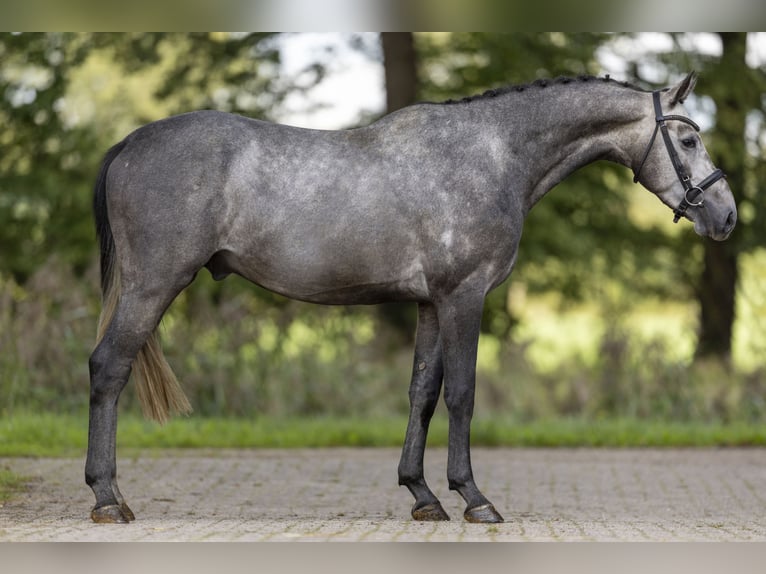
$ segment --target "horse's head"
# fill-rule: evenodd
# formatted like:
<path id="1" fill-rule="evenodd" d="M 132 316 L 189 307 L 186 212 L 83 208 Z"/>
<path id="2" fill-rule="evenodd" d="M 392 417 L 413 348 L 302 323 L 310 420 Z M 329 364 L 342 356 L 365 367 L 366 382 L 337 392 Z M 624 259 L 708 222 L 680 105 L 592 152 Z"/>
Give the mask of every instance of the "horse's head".
<path id="1" fill-rule="evenodd" d="M 721 241 L 727 238 L 735 226 L 737 215 L 734 198 L 722 172 L 715 168 L 698 133 L 700 128 L 688 116 L 682 104 L 692 91 L 696 82 L 696 75 L 693 71 L 675 86 L 669 89 L 652 93 L 652 102 L 647 102 L 647 118 L 644 123 L 649 140 L 634 165 L 635 181 L 639 181 L 673 209 L 676 221 L 683 216 L 692 221 L 697 234 Z"/>

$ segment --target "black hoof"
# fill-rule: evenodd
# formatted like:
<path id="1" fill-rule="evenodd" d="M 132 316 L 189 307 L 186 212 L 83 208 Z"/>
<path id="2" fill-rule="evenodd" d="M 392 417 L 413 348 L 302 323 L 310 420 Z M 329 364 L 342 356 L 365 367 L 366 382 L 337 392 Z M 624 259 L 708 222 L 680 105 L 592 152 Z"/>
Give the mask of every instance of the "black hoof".
<path id="1" fill-rule="evenodd" d="M 108 505 L 92 509 L 90 516 L 93 522 L 97 523 L 114 524 L 128 524 L 133 517 L 133 513 L 123 504 L 122 506 L 118 505 Z M 131 518 L 129 518 L 123 510 L 123 506 L 129 511 Z"/>
<path id="2" fill-rule="evenodd" d="M 472 523 L 503 523 L 504 521 L 503 517 L 496 511 L 492 504 L 487 503 L 476 507 L 466 509 L 464 516 L 465 520 Z"/>
<path id="3" fill-rule="evenodd" d="M 427 504 L 421 507 L 413 507 L 412 514 L 413 519 L 419 521 L 449 521 L 450 519 L 449 515 L 445 512 L 440 503 L 438 502 Z"/>

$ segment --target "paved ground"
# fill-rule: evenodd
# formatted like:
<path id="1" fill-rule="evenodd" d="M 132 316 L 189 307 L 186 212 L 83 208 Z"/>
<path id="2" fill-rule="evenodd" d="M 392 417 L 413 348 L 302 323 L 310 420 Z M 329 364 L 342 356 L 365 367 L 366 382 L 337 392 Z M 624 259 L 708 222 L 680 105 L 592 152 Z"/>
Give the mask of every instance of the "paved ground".
<path id="1" fill-rule="evenodd" d="M 83 481 L 83 459 L 0 459 L 0 466 L 31 477 L 28 492 L 0 508 L 0 541 L 284 541 L 288 540 L 403 541 L 525 541 L 530 540 L 677 541 L 766 540 L 766 449 L 638 450 L 581 449 L 475 449 L 473 459 L 478 482 L 507 521 L 497 526 L 466 524 L 462 519 L 463 501 L 445 487 L 446 450 L 428 450 L 426 476 L 453 520 L 445 523 L 416 523 L 409 518 L 410 494 L 397 484 L 398 449 L 307 449 L 303 450 L 147 451 L 137 456 L 121 456 L 118 467 L 120 486 L 138 519 L 130 525 L 94 525 L 87 518 L 94 499 Z"/>

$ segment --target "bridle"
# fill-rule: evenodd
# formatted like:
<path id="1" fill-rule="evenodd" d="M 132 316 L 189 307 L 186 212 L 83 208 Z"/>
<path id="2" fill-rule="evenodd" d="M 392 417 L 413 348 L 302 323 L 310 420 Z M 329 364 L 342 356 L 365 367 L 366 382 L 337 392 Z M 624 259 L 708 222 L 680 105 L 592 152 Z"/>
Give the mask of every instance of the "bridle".
<path id="1" fill-rule="evenodd" d="M 647 159 L 655 141 L 658 131 L 661 131 L 671 162 L 680 181 L 684 187 L 684 196 L 679 205 L 674 210 L 674 223 L 677 223 L 689 207 L 698 207 L 704 204 L 704 190 L 725 176 L 721 169 L 716 169 L 697 185 L 692 184 L 690 175 L 686 173 L 676 150 L 672 143 L 666 122 L 668 120 L 675 120 L 684 122 L 690 125 L 699 133 L 700 127 L 694 121 L 684 116 L 676 115 L 663 115 L 660 99 L 661 90 L 652 92 L 656 121 L 654 131 L 634 177 L 634 183 L 638 181 L 640 173 Z"/>

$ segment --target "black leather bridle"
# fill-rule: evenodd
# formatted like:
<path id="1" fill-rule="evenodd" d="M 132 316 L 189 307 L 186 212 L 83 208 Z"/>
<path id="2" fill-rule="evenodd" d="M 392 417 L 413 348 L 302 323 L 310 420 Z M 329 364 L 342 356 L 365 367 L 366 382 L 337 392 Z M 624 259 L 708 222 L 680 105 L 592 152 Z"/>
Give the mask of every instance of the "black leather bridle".
<path id="1" fill-rule="evenodd" d="M 677 223 L 689 207 L 698 207 L 704 204 L 704 190 L 725 176 L 721 169 L 716 169 L 697 185 L 692 184 L 690 175 L 685 170 L 671 139 L 666 122 L 670 120 L 682 121 L 690 125 L 699 133 L 700 128 L 694 121 L 684 116 L 676 115 L 663 115 L 660 100 L 661 91 L 653 91 L 653 99 L 656 121 L 654 131 L 634 177 L 634 182 L 638 181 L 639 175 L 650 153 L 659 130 L 662 134 L 666 149 L 676 173 L 685 190 L 683 199 L 674 210 L 674 223 Z"/>

